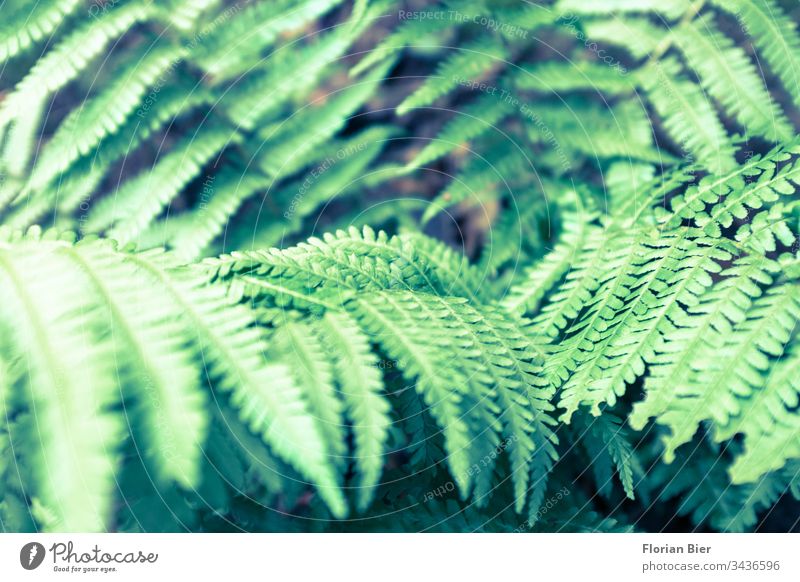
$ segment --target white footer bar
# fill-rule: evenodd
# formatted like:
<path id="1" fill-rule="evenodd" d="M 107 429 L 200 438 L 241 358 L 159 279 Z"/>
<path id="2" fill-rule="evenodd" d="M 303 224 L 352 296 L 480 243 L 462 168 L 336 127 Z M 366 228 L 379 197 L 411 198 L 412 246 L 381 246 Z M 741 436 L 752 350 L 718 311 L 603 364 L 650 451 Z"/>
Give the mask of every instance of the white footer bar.
<path id="1" fill-rule="evenodd" d="M 439 534 L 347 534 L 48 534 L 44 535 L 1 534 L 0 539 L 0 580 L 79 580 L 138 581 L 175 580 L 182 576 L 194 576 L 201 580 L 261 580 L 419 582 L 438 579 L 461 582 L 494 580 L 574 580 L 578 579 L 611 580 L 755 580 L 762 581 L 800 580 L 800 537 L 795 534 Z"/>

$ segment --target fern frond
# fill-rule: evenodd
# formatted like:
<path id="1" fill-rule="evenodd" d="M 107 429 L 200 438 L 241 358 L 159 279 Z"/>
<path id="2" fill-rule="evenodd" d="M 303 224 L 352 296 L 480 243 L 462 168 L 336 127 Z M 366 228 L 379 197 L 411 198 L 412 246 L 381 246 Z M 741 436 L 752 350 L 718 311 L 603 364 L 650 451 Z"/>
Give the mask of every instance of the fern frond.
<path id="1" fill-rule="evenodd" d="M 667 410 L 674 398 L 675 386 L 687 386 L 690 377 L 692 361 L 714 355 L 703 356 L 708 351 L 714 351 L 708 346 L 707 337 L 713 333 L 723 335 L 730 332 L 732 326 L 745 320 L 747 311 L 755 299 L 762 294 L 762 287 L 772 283 L 773 278 L 769 273 L 775 269 L 773 261 L 751 257 L 742 257 L 721 273 L 724 278 L 701 295 L 697 303 L 688 306 L 686 316 L 674 321 L 676 328 L 666 333 L 656 346 L 656 354 L 650 367 L 650 374 L 645 380 L 645 400 L 635 405 L 629 420 L 634 429 L 642 429 L 650 416 L 658 417 Z"/>
<path id="2" fill-rule="evenodd" d="M 693 219 L 712 236 L 720 236 L 720 227 L 729 227 L 735 218 L 745 218 L 749 208 L 760 209 L 765 203 L 776 201 L 780 195 L 790 195 L 796 191 L 795 181 L 800 171 L 798 159 L 791 156 L 800 153 L 800 146 L 793 142 L 773 149 L 763 156 L 755 156 L 734 170 L 717 176 L 713 175 L 702 179 L 697 185 L 690 188 L 670 201 L 671 213 L 660 211 L 659 216 L 667 227 L 674 227 L 687 219 Z"/>
<path id="3" fill-rule="evenodd" d="M 470 263 L 464 256 L 436 239 L 414 232 L 402 233 L 399 238 L 407 244 L 409 248 L 413 248 L 417 258 L 431 269 L 431 275 L 436 281 L 435 287 L 439 293 L 466 298 L 473 302 L 486 303 L 491 295 L 486 287 L 487 279 L 486 273 Z"/>
<path id="4" fill-rule="evenodd" d="M 413 47 L 425 41 L 425 37 L 429 37 L 433 34 L 440 31 L 448 26 L 448 22 L 442 19 L 409 19 L 402 22 L 395 31 L 387 36 L 374 48 L 359 61 L 350 71 L 351 76 L 358 75 L 380 62 L 390 57 L 394 57 L 396 53 L 409 46 Z"/>
<path id="5" fill-rule="evenodd" d="M 735 219 L 743 219 L 747 217 L 749 209 L 760 209 L 763 205 L 775 202 L 781 196 L 796 195 L 800 178 L 800 158 L 795 158 L 785 165 L 779 166 L 774 163 L 785 161 L 786 153 L 773 161 L 767 161 L 758 168 L 764 170 L 758 180 L 747 185 L 738 192 L 728 191 L 727 196 L 723 193 L 719 202 L 711 206 L 707 213 L 700 213 L 696 218 L 697 224 L 713 235 L 719 236 L 719 227 L 728 228 Z M 794 148 L 792 153 L 799 153 L 800 148 Z"/>
<path id="6" fill-rule="evenodd" d="M 345 460 L 346 448 L 343 405 L 337 397 L 333 373 L 333 364 L 326 356 L 326 349 L 310 325 L 302 322 L 286 322 L 271 337 L 270 350 L 276 355 L 276 359 L 287 366 L 298 387 L 302 392 L 310 413 L 326 446 L 329 463 L 342 469 Z"/>
<path id="7" fill-rule="evenodd" d="M 383 469 L 384 450 L 389 434 L 390 423 L 388 402 L 382 394 L 383 385 L 377 356 L 371 352 L 368 338 L 346 313 L 327 312 L 317 325 L 334 362 L 334 372 L 353 429 L 355 445 L 355 461 L 360 475 L 356 496 L 358 509 L 362 511 L 369 505 Z"/>
<path id="8" fill-rule="evenodd" d="M 123 403 L 129 413 L 129 421 L 142 432 L 133 436 L 143 441 L 144 447 L 139 451 L 148 459 L 152 459 L 160 479 L 177 481 L 189 490 L 198 486 L 201 449 L 208 423 L 205 394 L 198 389 L 198 374 L 194 361 L 196 354 L 186 339 L 183 322 L 175 317 L 175 306 L 165 301 L 151 280 L 130 264 L 123 255 L 114 251 L 108 244 L 90 242 L 60 249 L 89 279 L 113 326 L 111 338 L 117 352 L 123 355 L 120 374 L 125 386 Z"/>
<path id="9" fill-rule="evenodd" d="M 635 233 L 631 236 L 622 237 L 619 246 L 602 258 L 607 270 L 594 283 L 595 289 L 591 297 L 584 302 L 581 316 L 561 330 L 563 338 L 555 349 L 555 353 L 547 359 L 547 375 L 558 385 L 562 385 L 560 404 L 565 410 L 562 419 L 567 423 L 582 399 L 581 394 L 591 376 L 592 363 L 602 356 L 604 347 L 611 339 L 617 325 L 624 322 L 628 298 L 633 294 L 633 288 L 638 282 L 634 275 L 637 256 L 641 251 L 641 234 Z M 643 287 L 647 290 L 646 281 Z"/>
<path id="10" fill-rule="evenodd" d="M 782 468 L 790 459 L 800 458 L 800 420 L 789 411 L 797 408 L 800 391 L 800 379 L 797 374 L 798 364 L 798 347 L 794 343 L 768 373 L 764 387 L 755 394 L 748 403 L 743 403 L 741 411 L 732 418 L 726 426 L 718 428 L 716 435 L 719 440 L 725 440 L 738 433 L 745 434 L 745 448 L 730 467 L 731 480 L 734 484 L 753 482 L 762 478 L 765 473 Z"/>
<path id="11" fill-rule="evenodd" d="M 686 238 L 683 232 L 659 240 L 646 242 L 643 256 L 637 267 L 637 283 L 622 312 L 614 315 L 615 329 L 593 348 L 597 354 L 590 357 L 569 379 L 564 388 L 565 396 L 571 389 L 583 395 L 583 403 L 592 405 L 594 415 L 599 413 L 598 405 L 603 402 L 613 405 L 626 391 L 626 385 L 631 384 L 645 372 L 645 365 L 654 361 L 656 349 L 664 335 L 674 329 L 674 324 L 683 317 L 683 305 L 696 305 L 699 296 L 712 284 L 712 275 L 720 271 L 718 262 L 731 259 L 731 254 L 720 241 Z"/>
<path id="12" fill-rule="evenodd" d="M 177 117 L 191 113 L 194 108 L 207 103 L 209 96 L 206 92 L 184 83 L 177 83 L 164 88 L 159 94 L 159 106 L 143 120 L 137 116 L 129 118 L 115 134 L 106 137 L 85 154 L 80 156 L 40 191 L 34 192 L 18 201 L 6 224 L 13 228 L 25 228 L 41 218 L 44 213 L 55 206 L 58 212 L 53 218 L 69 218 L 75 209 L 88 203 L 100 183 L 113 169 L 114 164 L 127 156 L 167 123 L 174 123 Z M 83 215 L 78 225 L 83 229 L 89 216 Z M 68 222 L 68 226 L 75 227 L 74 223 Z"/>
<path id="13" fill-rule="evenodd" d="M 558 335 L 559 331 L 566 327 L 569 321 L 577 316 L 585 303 L 591 299 L 593 292 L 600 286 L 600 278 L 604 274 L 605 261 L 624 250 L 629 241 L 617 231 L 598 228 L 588 229 L 584 244 L 570 266 L 570 270 L 559 287 L 550 297 L 548 302 L 534 320 L 534 328 L 543 335 L 554 337 Z M 559 270 L 566 260 L 564 253 L 572 252 L 565 248 L 556 260 L 556 270 Z"/>
<path id="14" fill-rule="evenodd" d="M 635 90 L 635 86 L 630 77 L 619 73 L 607 65 L 589 61 L 567 62 L 549 61 L 535 67 L 526 67 L 514 77 L 516 87 L 523 90 L 532 90 L 544 93 L 552 93 L 561 94 L 566 92 L 579 91 L 595 92 L 605 95 L 613 96 L 630 94 Z"/>
<path id="15" fill-rule="evenodd" d="M 459 115 L 449 121 L 431 142 L 422 149 L 407 166 L 408 170 L 424 166 L 441 157 L 459 148 L 466 148 L 468 142 L 488 131 L 497 131 L 496 124 L 509 114 L 513 109 L 508 102 L 492 94 L 488 94 L 479 97 L 459 111 Z"/>
<path id="16" fill-rule="evenodd" d="M 291 98 L 303 94 L 312 87 L 317 80 L 338 61 L 373 16 L 371 12 L 339 25 L 317 42 L 292 51 L 274 54 L 268 61 L 269 67 L 262 71 L 257 71 L 246 77 L 227 92 L 220 105 L 236 124 L 246 129 L 253 129 L 259 121 L 266 119 Z"/>
<path id="17" fill-rule="evenodd" d="M 97 19 L 91 19 L 83 26 L 75 31 L 40 58 L 10 94 L 6 95 L 0 106 L 0 128 L 2 128 L 28 108 L 31 100 L 42 98 L 58 91 L 79 75 L 94 58 L 106 51 L 109 43 L 123 34 L 136 24 L 145 20 L 154 13 L 149 5 L 143 5 L 136 3 L 129 3 L 119 7 L 112 6 Z"/>
<path id="18" fill-rule="evenodd" d="M 691 4 L 690 0 L 668 0 L 661 2 L 657 0 L 601 0 L 597 2 L 586 3 L 579 0 L 559 0 L 556 5 L 556 9 L 562 13 L 591 15 L 596 14 L 603 14 L 611 12 L 630 13 L 661 13 L 671 18 L 676 18 L 686 12 Z"/>
<path id="19" fill-rule="evenodd" d="M 200 31 L 195 39 L 198 50 L 193 56 L 210 75 L 227 79 L 246 72 L 248 67 L 256 65 L 262 52 L 272 46 L 282 34 L 301 29 L 304 24 L 326 13 L 339 4 L 342 0 L 307 0 L 298 3 L 292 0 L 281 0 L 277 2 L 257 3 L 243 8 L 235 5 L 222 12 L 209 24 Z"/>
<path id="20" fill-rule="evenodd" d="M 122 430 L 121 421 L 109 409 L 119 402 L 115 387 L 114 358 L 109 344 L 97 341 L 103 322 L 97 309 L 83 310 L 84 275 L 52 250 L 61 242 L 9 247 L 0 244 L 0 292 L 3 296 L 0 307 L 4 321 L 12 324 L 14 357 L 25 361 L 27 421 L 15 430 L 25 434 L 25 453 L 35 480 L 27 494 L 37 503 L 36 517 L 45 520 L 50 531 L 101 531 L 109 525 L 115 488 L 114 474 L 119 440 Z M 59 301 L 52 301 L 52 288 L 59 288 Z"/>
<path id="21" fill-rule="evenodd" d="M 327 461 L 326 446 L 289 371 L 284 365 L 265 362 L 266 345 L 260 331 L 254 327 L 253 314 L 243 306 L 232 306 L 222 287 L 207 284 L 206 276 L 190 273 L 168 274 L 161 266 L 134 255 L 131 260 L 159 281 L 164 292 L 178 305 L 194 331 L 211 379 L 217 389 L 231 394 L 231 401 L 244 422 L 256 433 L 282 458 L 315 483 L 334 516 L 343 517 L 347 510 L 332 467 Z"/>
<path id="22" fill-rule="evenodd" d="M 346 140 L 331 140 L 330 146 L 313 150 L 314 159 L 305 159 L 310 164 L 303 173 L 276 192 L 266 189 L 271 213 L 267 216 L 258 216 L 258 223 L 247 228 L 247 238 L 240 243 L 234 243 L 230 246 L 244 249 L 269 247 L 291 238 L 302 229 L 307 218 L 314 215 L 318 218 L 325 215 L 338 200 L 351 196 L 362 188 L 372 187 L 369 183 L 371 177 L 380 177 L 386 170 L 372 170 L 368 167 L 392 141 L 391 128 L 378 126 L 357 134 Z M 350 226 L 352 221 L 344 220 L 342 227 Z M 281 215 L 277 215 L 276 208 L 285 209 Z M 287 170 L 288 166 L 283 166 L 282 171 Z"/>
<path id="23" fill-rule="evenodd" d="M 0 32 L 0 62 L 4 62 L 24 52 L 33 45 L 41 41 L 53 33 L 65 19 L 82 3 L 78 0 L 44 0 L 33 3 L 16 3 L 5 8 L 4 23 Z"/>
<path id="24" fill-rule="evenodd" d="M 374 94 L 388 67 L 382 66 L 346 88 L 298 112 L 276 129 L 262 132 L 262 136 L 269 144 L 259 154 L 261 168 L 269 175 L 275 177 L 290 175 L 310 162 L 320 145 L 331 139 L 352 117 L 361 106 Z M 331 159 L 352 156 L 354 152 L 345 150 L 333 154 Z M 364 132 L 366 136 L 374 135 L 379 128 L 373 128 L 371 132 Z M 309 127 L 313 128 L 313 134 L 306 131 Z M 366 141 L 359 148 L 365 147 Z"/>
<path id="25" fill-rule="evenodd" d="M 794 131 L 786 116 L 772 99 L 758 71 L 741 48 L 736 46 L 729 37 L 721 33 L 710 18 L 703 17 L 677 29 L 674 36 L 688 63 L 697 73 L 703 86 L 709 94 L 722 104 L 728 114 L 735 118 L 750 135 L 762 136 L 771 141 L 785 141 L 792 138 Z"/>
<path id="26" fill-rule="evenodd" d="M 623 19 L 615 18 L 592 20 L 582 23 L 587 38 L 596 39 L 610 44 L 623 46 L 635 59 L 639 60 L 654 54 L 663 40 L 665 32 L 646 17 L 627 16 Z"/>
<path id="27" fill-rule="evenodd" d="M 713 106 L 704 93 L 681 73 L 679 64 L 673 58 L 667 58 L 639 71 L 640 80 L 649 100 L 653 105 L 659 116 L 663 119 L 665 128 L 671 137 L 691 154 L 697 162 L 709 168 L 712 173 L 717 174 L 735 169 L 734 149 L 730 142 Z"/>
<path id="28" fill-rule="evenodd" d="M 489 310 L 479 311 L 459 299 L 404 292 L 382 292 L 352 300 L 349 308 L 365 328 L 375 335 L 389 354 L 400 361 L 403 372 L 417 379 L 417 386 L 443 430 L 447 442 L 451 472 L 464 497 L 469 492 L 474 470 L 470 469 L 474 461 L 465 448 L 467 442 L 485 435 L 475 432 L 465 420 L 468 402 L 477 399 L 473 406 L 493 408 L 491 392 L 496 389 L 504 431 L 513 442 L 507 451 L 511 457 L 517 512 L 523 508 L 529 478 L 531 454 L 537 445 L 530 435 L 536 430 L 541 431 L 549 441 L 554 438 L 549 427 L 549 388 L 541 376 L 541 368 L 530 363 L 537 358 L 537 353 L 515 325 L 499 313 Z M 533 406 L 541 415 L 535 415 L 527 406 Z"/>
<path id="29" fill-rule="evenodd" d="M 727 531 L 760 529 L 784 523 L 766 511 L 800 497 L 800 385 L 795 377 L 800 349 L 800 141 L 794 138 L 800 97 L 800 35 L 784 0 L 561 0 L 541 4 L 502 0 L 441 0 L 432 4 L 378 0 L 260 0 L 125 0 L 82 5 L 72 0 L 5 0 L 0 28 L 0 205 L 0 531 L 56 530 L 437 531 L 618 531 L 630 523 L 651 530 L 686 526 Z"/>
<path id="30" fill-rule="evenodd" d="M 43 149 L 28 181 L 27 188 L 36 191 L 46 186 L 82 155 L 87 154 L 104 138 L 119 131 L 145 97 L 148 90 L 161 76 L 166 75 L 183 56 L 185 50 L 167 45 L 151 46 L 145 44 L 136 51 L 123 71 L 119 73 L 116 81 L 95 97 L 86 101 L 82 107 L 74 110 L 60 125 L 51 139 Z"/>
<path id="31" fill-rule="evenodd" d="M 715 354 L 710 359 L 707 352 L 692 360 L 691 371 L 686 382 L 675 386 L 675 396 L 667 411 L 659 416 L 658 422 L 670 427 L 672 433 L 666 441 L 665 457 L 670 458 L 674 449 L 690 439 L 700 422 L 711 419 L 716 426 L 725 427 L 735 415 L 746 413 L 751 397 L 761 391 L 770 365 L 769 357 L 780 357 L 789 338 L 795 329 L 800 315 L 799 293 L 795 285 L 785 284 L 767 290 L 763 296 L 755 300 L 745 319 L 723 335 L 708 334 L 706 341 Z"/>
<path id="32" fill-rule="evenodd" d="M 226 223 L 235 213 L 244 201 L 258 191 L 267 189 L 271 183 L 269 179 L 256 173 L 241 171 L 232 166 L 226 166 L 213 176 L 209 183 L 203 187 L 202 198 L 197 208 L 190 213 L 181 215 L 181 225 L 171 237 L 171 245 L 179 255 L 187 260 L 197 258 L 201 253 L 226 227 Z"/>
<path id="33" fill-rule="evenodd" d="M 113 198 L 105 198 L 106 208 L 111 207 L 114 220 L 113 226 L 108 231 L 109 236 L 123 244 L 133 241 L 165 207 L 168 208 L 173 199 L 179 194 L 183 187 L 200 173 L 205 165 L 217 158 L 222 150 L 238 138 L 228 126 L 210 126 L 198 130 L 175 149 L 158 161 L 151 171 L 136 176 L 115 194 Z M 89 217 L 88 228 L 96 228 L 105 223 L 103 209 L 99 204 Z"/>
<path id="34" fill-rule="evenodd" d="M 446 440 L 448 466 L 463 496 L 468 495 L 472 482 L 470 469 L 474 461 L 470 455 L 470 443 L 478 436 L 467 423 L 467 415 L 462 406 L 463 399 L 470 397 L 468 390 L 469 378 L 462 369 L 453 365 L 453 355 L 446 350 L 425 350 L 426 345 L 448 346 L 453 342 L 452 335 L 442 328 L 442 315 L 432 321 L 418 303 L 428 298 L 418 294 L 367 296 L 356 298 L 349 310 L 358 321 L 360 326 L 379 341 L 388 355 L 401 363 L 405 375 L 412 380 L 416 380 L 415 388 L 422 396 L 437 421 Z M 425 326 L 426 321 L 433 325 Z"/>
<path id="35" fill-rule="evenodd" d="M 713 0 L 713 4 L 739 18 L 758 51 L 757 56 L 765 60 L 773 72 L 777 74 L 787 91 L 791 94 L 795 105 L 800 105 L 800 40 L 796 24 L 774 0 Z"/>
<path id="36" fill-rule="evenodd" d="M 237 252 L 207 262 L 210 275 L 221 277 L 238 276 L 247 284 L 254 286 L 246 292 L 253 299 L 263 299 L 272 295 L 279 305 L 284 306 L 299 298 L 318 299 L 335 303 L 346 300 L 353 291 L 396 289 L 418 290 L 438 294 L 457 288 L 451 277 L 458 277 L 458 273 L 436 273 L 406 239 L 400 236 L 388 237 L 385 232 L 376 233 L 367 227 L 360 231 L 352 226 L 348 231 L 327 234 L 321 239 L 313 238 L 292 248 L 280 250 Z M 272 291 L 281 288 L 291 292 L 286 297 L 280 291 L 276 297 Z"/>
<path id="37" fill-rule="evenodd" d="M 620 483 L 626 496 L 630 499 L 635 499 L 634 488 L 634 453 L 628 432 L 622 424 L 622 421 L 610 412 L 599 417 L 586 418 L 578 414 L 573 422 L 580 434 L 579 440 L 585 447 L 590 457 L 590 464 L 595 475 L 598 491 L 607 497 L 611 495 L 613 470 L 616 469 Z"/>
<path id="38" fill-rule="evenodd" d="M 577 255 L 583 248 L 585 242 L 592 232 L 600 229 L 591 225 L 591 217 L 585 217 L 575 213 L 571 213 L 565 216 L 561 238 L 549 254 L 527 269 L 521 282 L 510 288 L 507 296 L 502 300 L 501 305 L 511 312 L 516 312 L 521 314 L 535 312 L 542 300 L 553 288 L 569 270 Z"/>
<path id="39" fill-rule="evenodd" d="M 216 158 L 222 149 L 237 138 L 230 127 L 211 124 L 200 128 L 156 163 L 149 172 L 144 172 L 129 181 L 114 195 L 106 198 L 92 210 L 86 227 L 96 232 L 110 226 L 109 236 L 123 244 L 133 241 L 150 223 L 179 193 L 185 185 L 199 174 L 204 166 Z"/>
<path id="40" fill-rule="evenodd" d="M 741 411 L 742 401 L 747 401 L 755 391 L 760 390 L 764 380 L 762 375 L 769 367 L 769 356 L 780 356 L 800 314 L 797 301 L 797 290 L 790 284 L 767 289 L 765 294 L 754 301 L 745 318 L 724 333 L 708 334 L 704 339 L 708 347 L 693 358 L 685 380 L 675 384 L 674 395 L 666 410 L 659 415 L 658 422 L 670 426 L 671 434 L 666 440 L 665 459 L 673 459 L 675 448 L 690 439 L 702 420 L 712 420 L 715 425 L 724 427 L 732 417 Z"/>
<path id="41" fill-rule="evenodd" d="M 429 77 L 418 89 L 399 104 L 396 110 L 398 115 L 404 115 L 413 109 L 430 105 L 463 82 L 475 80 L 489 71 L 500 62 L 504 61 L 508 56 L 504 47 L 498 40 L 492 37 L 484 36 L 472 42 L 466 44 L 455 53 L 442 62 L 433 75 Z"/>
<path id="42" fill-rule="evenodd" d="M 592 159 L 621 157 L 628 159 L 639 159 L 663 162 L 665 156 L 654 149 L 651 123 L 641 105 L 632 99 L 617 106 L 598 105 L 590 101 L 569 100 L 567 104 L 543 103 L 531 106 L 525 116 L 529 137 L 533 143 L 543 143 L 554 142 L 557 147 L 587 155 Z"/>
<path id="43" fill-rule="evenodd" d="M 795 243 L 798 229 L 790 227 L 800 208 L 800 201 L 795 200 L 785 204 L 777 202 L 764 211 L 758 212 L 753 216 L 750 222 L 742 225 L 736 232 L 735 237 L 736 241 L 744 244 L 746 249 L 761 254 L 774 253 L 780 244 L 791 248 Z"/>

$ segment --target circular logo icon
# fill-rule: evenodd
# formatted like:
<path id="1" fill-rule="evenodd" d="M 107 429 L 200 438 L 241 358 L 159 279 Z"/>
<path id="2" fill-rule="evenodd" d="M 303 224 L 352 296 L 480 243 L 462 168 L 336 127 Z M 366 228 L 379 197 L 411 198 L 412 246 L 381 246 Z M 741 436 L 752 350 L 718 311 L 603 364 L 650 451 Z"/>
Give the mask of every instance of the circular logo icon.
<path id="1" fill-rule="evenodd" d="M 44 546 L 37 542 L 30 542 L 23 546 L 20 552 L 20 562 L 23 568 L 27 570 L 33 570 L 40 566 L 44 559 L 46 554 Z"/>

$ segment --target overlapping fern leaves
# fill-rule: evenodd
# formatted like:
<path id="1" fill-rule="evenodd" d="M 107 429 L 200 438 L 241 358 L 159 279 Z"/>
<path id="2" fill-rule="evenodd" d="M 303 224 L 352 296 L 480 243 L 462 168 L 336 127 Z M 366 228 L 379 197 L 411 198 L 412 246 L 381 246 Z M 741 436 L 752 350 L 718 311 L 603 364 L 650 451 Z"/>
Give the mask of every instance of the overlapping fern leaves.
<path id="1" fill-rule="evenodd" d="M 0 57 L 6 64 L 0 108 L 0 465 L 0 527 L 6 531 L 191 529 L 617 530 L 647 512 L 642 499 L 671 503 L 697 527 L 746 531 L 784 494 L 797 493 L 800 434 L 798 379 L 800 150 L 795 122 L 800 101 L 800 38 L 791 16 L 777 0 L 516 3 L 451 1 L 429 7 L 442 18 L 421 18 L 388 2 L 318 0 L 245 3 L 176 0 L 163 4 L 132 0 L 94 5 L 87 18 L 79 2 L 9 0 L 7 24 L 0 25 Z M 446 232 L 454 223 L 462 234 L 458 250 L 422 232 Z M 425 78 L 404 79 L 404 61 L 427 68 Z M 611 517 L 597 496 L 624 508 Z M 541 37 L 566 51 L 541 51 Z"/>

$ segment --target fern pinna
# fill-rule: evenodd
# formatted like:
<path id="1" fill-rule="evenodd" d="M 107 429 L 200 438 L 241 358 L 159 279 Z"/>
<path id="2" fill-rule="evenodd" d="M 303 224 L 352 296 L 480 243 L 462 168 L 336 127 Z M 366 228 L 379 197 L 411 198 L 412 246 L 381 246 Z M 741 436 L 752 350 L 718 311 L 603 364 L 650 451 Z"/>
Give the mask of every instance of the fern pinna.
<path id="1" fill-rule="evenodd" d="M 5 531 L 612 531 L 680 529 L 727 531 L 798 527 L 776 520 L 774 507 L 798 508 L 799 484 L 800 153 L 800 42 L 797 7 L 780 0 L 539 2 L 452 0 L 424 7 L 386 0 L 289 0 L 250 2 L 194 0 L 96 2 L 7 0 L 0 37 L 0 526 Z"/>

